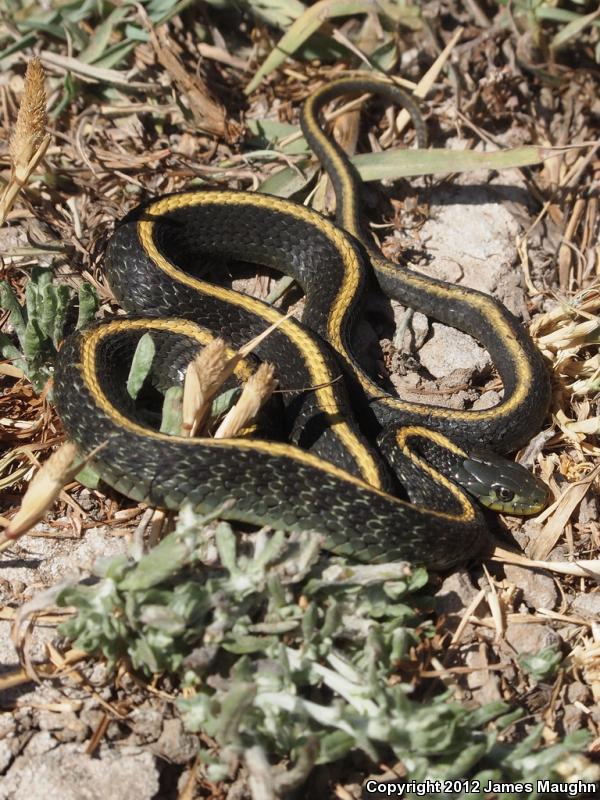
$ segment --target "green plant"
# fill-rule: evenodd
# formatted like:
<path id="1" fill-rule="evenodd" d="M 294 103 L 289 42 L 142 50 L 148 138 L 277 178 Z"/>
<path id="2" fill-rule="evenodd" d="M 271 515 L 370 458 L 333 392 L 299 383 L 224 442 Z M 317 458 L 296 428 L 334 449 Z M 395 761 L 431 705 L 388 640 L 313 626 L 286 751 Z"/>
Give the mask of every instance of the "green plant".
<path id="1" fill-rule="evenodd" d="M 296 762 L 289 773 L 272 772 L 275 789 L 290 788 L 304 781 L 314 765 L 330 762 L 360 750 L 375 761 L 384 758 L 401 760 L 410 780 L 471 778 L 480 781 L 534 780 L 559 775 L 559 766 L 569 753 L 583 747 L 588 735 L 582 732 L 551 748 L 539 748 L 542 726 L 538 726 L 516 747 L 502 739 L 521 714 L 500 702 L 469 710 L 453 700 L 449 691 L 422 703 L 408 683 L 399 679 L 413 646 L 433 632 L 424 613 L 430 603 L 420 592 L 427 580 L 426 572 L 398 564 L 353 566 L 340 559 L 334 566 L 319 557 L 319 539 L 306 533 L 287 545 L 282 532 L 253 534 L 245 545 L 239 544 L 229 524 L 220 523 L 213 534 L 205 519 L 184 508 L 175 532 L 137 561 L 121 556 L 99 564 L 100 581 L 94 585 L 78 585 L 62 590 L 57 602 L 76 608 L 76 615 L 60 628 L 82 650 L 103 653 L 112 666 L 123 657 L 147 677 L 162 672 L 175 673 L 192 694 L 177 701 L 187 728 L 208 734 L 220 745 L 219 756 L 201 753 L 210 779 L 223 779 L 236 759 L 284 759 Z M 428 797 L 470 797 L 469 792 L 440 793 Z"/>
<path id="2" fill-rule="evenodd" d="M 67 285 L 54 283 L 51 270 L 35 268 L 25 290 L 25 305 L 21 306 L 14 291 L 8 282 L 0 280 L 0 307 L 9 313 L 9 319 L 19 344 L 18 348 L 9 335 L 0 332 L 0 351 L 3 357 L 11 360 L 27 376 L 36 392 L 40 393 L 51 376 L 58 346 L 62 340 L 69 313 L 74 301 L 74 293 Z M 83 283 L 79 286 L 77 303 L 78 309 L 77 328 L 82 327 L 93 318 L 98 306 L 95 290 L 90 284 Z"/>
<path id="3" fill-rule="evenodd" d="M 541 682 L 550 680 L 554 678 L 563 660 L 562 654 L 553 647 L 547 647 L 537 653 L 525 654 L 518 655 L 518 662 L 522 669 L 533 677 L 537 681 Z"/>
<path id="4" fill-rule="evenodd" d="M 585 0 L 574 0 L 568 4 L 571 8 L 560 7 L 550 0 L 499 0 L 500 5 L 509 8 L 512 15 L 522 27 L 531 33 L 534 43 L 539 48 L 545 40 L 548 50 L 556 52 L 567 46 L 579 42 L 582 34 L 590 27 L 600 28 L 600 9 L 596 8 L 588 14 L 582 13 L 586 4 Z M 595 43 L 595 60 L 600 64 L 600 42 Z"/>

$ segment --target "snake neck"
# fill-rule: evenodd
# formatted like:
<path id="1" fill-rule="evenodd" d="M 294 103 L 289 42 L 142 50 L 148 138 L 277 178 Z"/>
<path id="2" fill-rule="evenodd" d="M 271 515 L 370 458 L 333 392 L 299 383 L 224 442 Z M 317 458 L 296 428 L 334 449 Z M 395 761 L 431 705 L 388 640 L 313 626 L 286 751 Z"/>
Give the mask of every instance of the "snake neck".
<path id="1" fill-rule="evenodd" d="M 369 78 L 357 78 L 349 77 L 333 81 L 317 91 L 306 100 L 300 120 L 302 130 L 311 148 L 321 163 L 333 185 L 336 198 L 336 217 L 338 224 L 364 244 L 371 253 L 380 254 L 370 243 L 372 239 L 363 226 L 360 200 L 362 183 L 360 177 L 341 146 L 327 135 L 321 127 L 319 120 L 320 113 L 326 104 L 343 95 L 375 94 L 404 109 L 409 113 L 414 125 L 419 148 L 426 149 L 428 141 L 428 133 L 417 103 L 414 99 L 397 85 Z"/>

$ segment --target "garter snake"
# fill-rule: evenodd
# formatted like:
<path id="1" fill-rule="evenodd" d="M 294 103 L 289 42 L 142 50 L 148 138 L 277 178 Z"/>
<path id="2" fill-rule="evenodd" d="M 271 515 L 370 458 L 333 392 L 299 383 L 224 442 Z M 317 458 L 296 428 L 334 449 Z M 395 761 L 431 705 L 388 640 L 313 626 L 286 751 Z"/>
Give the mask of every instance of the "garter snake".
<path id="1" fill-rule="evenodd" d="M 341 95 L 369 92 L 407 108 L 414 122 L 420 146 L 425 146 L 425 129 L 416 103 L 392 83 L 370 78 L 341 78 L 317 91 L 305 102 L 301 122 L 305 137 L 333 182 L 337 201 L 337 224 L 303 205 L 262 194 L 219 189 L 182 192 L 148 201 L 121 220 L 106 249 L 105 266 L 114 294 L 131 315 L 98 322 L 68 338 L 60 351 L 55 374 L 54 399 L 67 433 L 86 453 L 103 444 L 95 460 L 104 480 L 131 498 L 174 509 L 187 502 L 205 513 L 228 504 L 223 517 L 292 530 L 316 530 L 323 535 L 325 548 L 366 561 L 405 559 L 435 568 L 446 568 L 478 553 L 485 524 L 480 509 L 454 481 L 458 480 L 497 509 L 534 512 L 544 505 L 545 492 L 528 472 L 498 457 L 478 454 L 480 447 L 505 453 L 520 446 L 539 429 L 548 407 L 549 382 L 538 352 L 516 318 L 498 301 L 477 291 L 437 281 L 385 260 L 360 224 L 360 183 L 340 147 L 322 130 L 318 116 L 325 104 Z M 256 439 L 213 440 L 167 436 L 148 426 L 125 391 L 127 370 L 140 335 L 150 330 L 158 348 L 153 369 L 157 383 L 174 382 L 195 353 L 216 333 L 236 348 L 282 317 L 276 308 L 205 278 L 212 271 L 227 272 L 231 260 L 272 268 L 294 277 L 306 294 L 302 322 L 287 317 L 260 346 L 259 357 L 276 364 L 279 382 L 286 392 L 291 443 Z M 350 344 L 364 285 L 370 270 L 386 295 L 473 335 L 488 349 L 505 386 L 503 400 L 492 409 L 461 411 L 409 402 L 385 394 L 357 363 Z M 364 432 L 379 434 L 387 456 L 405 489 L 399 497 L 390 490 L 398 488 L 380 454 L 370 444 Z M 347 387 L 360 414 L 360 426 L 353 421 Z"/>

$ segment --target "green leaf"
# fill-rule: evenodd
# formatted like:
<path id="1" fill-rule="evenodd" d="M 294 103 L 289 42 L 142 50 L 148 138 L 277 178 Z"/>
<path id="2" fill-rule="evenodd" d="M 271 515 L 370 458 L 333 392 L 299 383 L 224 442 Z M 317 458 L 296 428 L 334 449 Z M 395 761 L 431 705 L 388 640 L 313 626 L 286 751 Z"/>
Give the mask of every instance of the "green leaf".
<path id="1" fill-rule="evenodd" d="M 100 483 L 101 479 L 100 475 L 94 467 L 90 464 L 86 464 L 76 475 L 76 480 L 89 489 L 97 489 Z"/>
<path id="2" fill-rule="evenodd" d="M 286 33 L 265 60 L 245 89 L 245 93 L 249 94 L 257 88 L 263 77 L 275 70 L 290 56 L 294 55 L 309 38 L 326 20 L 340 16 L 346 16 L 359 13 L 371 13 L 375 9 L 372 0 L 320 0 L 316 4 L 307 9 L 289 28 Z"/>
<path id="3" fill-rule="evenodd" d="M 25 288 L 25 301 L 27 322 L 36 321 L 37 323 L 40 312 L 39 299 L 38 295 L 39 295 L 37 284 L 32 276 Z"/>
<path id="4" fill-rule="evenodd" d="M 39 364 L 42 359 L 42 350 L 45 337 L 40 327 L 39 322 L 35 319 L 30 319 L 26 326 L 23 344 L 23 352 L 30 366 Z"/>
<path id="5" fill-rule="evenodd" d="M 78 58 L 82 61 L 88 63 L 94 63 L 105 54 L 111 38 L 115 29 L 124 19 L 128 15 L 132 13 L 131 7 L 124 5 L 114 9 L 94 30 L 86 47 L 78 53 Z"/>
<path id="6" fill-rule="evenodd" d="M 262 183 L 259 188 L 260 192 L 278 197 L 289 198 L 305 190 L 307 186 L 314 177 L 318 169 L 316 165 L 309 166 L 310 163 L 308 159 L 298 164 L 295 169 L 287 167 L 273 174 Z"/>
<path id="7" fill-rule="evenodd" d="M 24 345 L 26 323 L 23 311 L 11 286 L 3 279 L 0 283 L 0 307 L 9 312 L 9 321 L 13 328 L 22 348 Z"/>
<path id="8" fill-rule="evenodd" d="M 273 120 L 255 119 L 248 121 L 248 126 L 252 133 L 261 141 L 269 143 L 271 146 L 288 155 L 300 155 L 309 152 L 309 148 L 307 143 L 302 135 L 282 147 L 278 147 L 279 142 L 300 132 L 298 126 Z"/>
<path id="9" fill-rule="evenodd" d="M 221 562 L 226 569 L 233 575 L 239 571 L 236 561 L 236 540 L 231 527 L 228 523 L 222 522 L 217 528 L 215 539 Z"/>
<path id="10" fill-rule="evenodd" d="M 58 300 L 56 288 L 52 285 L 47 285 L 42 287 L 40 300 L 41 312 L 39 319 L 40 327 L 46 338 L 52 339 L 56 314 L 58 306 Z"/>
<path id="11" fill-rule="evenodd" d="M 539 164 L 548 158 L 560 155 L 548 148 L 533 146 L 525 146 L 505 150 L 481 153 L 472 151 L 449 151 L 445 148 L 424 150 L 394 150 L 377 153 L 358 154 L 350 159 L 357 169 L 362 180 L 373 181 L 385 179 L 394 180 L 399 178 L 430 174 L 437 175 L 453 172 L 475 171 L 479 169 L 494 169 L 498 170 Z"/>
<path id="12" fill-rule="evenodd" d="M 398 50 L 395 38 L 391 38 L 380 46 L 371 54 L 370 59 L 371 63 L 381 71 L 386 73 L 390 72 L 397 62 L 398 58 Z"/>
<path id="13" fill-rule="evenodd" d="M 284 30 L 288 28 L 294 20 L 301 16 L 305 10 L 305 6 L 298 0 L 259 0 L 246 0 L 245 5 L 250 13 L 256 18 L 261 21 Z M 208 0 L 211 4 L 213 0 Z"/>
<path id="14" fill-rule="evenodd" d="M 376 153 L 358 154 L 349 158 L 363 181 L 396 180 L 402 178 L 428 174 L 443 175 L 452 172 L 465 172 L 483 169 L 493 169 L 498 170 L 531 165 L 540 163 L 549 158 L 562 154 L 549 148 L 533 146 L 525 146 L 505 150 L 483 153 L 471 151 L 452 151 L 450 156 L 448 149 L 410 150 L 393 150 Z M 288 197 L 306 185 L 306 181 L 298 176 L 296 172 L 290 168 L 285 168 L 269 178 L 261 184 L 259 191 L 277 196 Z"/>
<path id="15" fill-rule="evenodd" d="M 193 552 L 193 546 L 184 541 L 181 537 L 171 534 L 164 539 L 149 552 L 120 582 L 120 588 L 125 591 L 136 592 L 145 590 L 159 585 L 166 580 L 179 568 L 188 562 Z"/>
<path id="16" fill-rule="evenodd" d="M 593 23 L 600 17 L 600 7 L 589 14 L 581 16 L 575 19 L 562 28 L 554 37 L 550 43 L 551 49 L 555 50 L 559 49 L 581 34 L 584 29 Z"/>
<path id="17" fill-rule="evenodd" d="M 69 305 L 72 295 L 71 291 L 67 285 L 59 284 L 56 288 L 56 298 L 57 302 L 55 312 L 53 329 L 51 335 L 54 346 L 57 348 L 64 336 L 64 329 L 66 322 Z"/>
<path id="18" fill-rule="evenodd" d="M 559 23 L 567 23 L 579 19 L 581 15 L 574 11 L 566 9 L 554 7 L 547 5 L 541 5 L 536 11 L 535 17 L 539 20 L 546 20 Z"/>
<path id="19" fill-rule="evenodd" d="M 127 382 L 127 391 L 130 397 L 135 400 L 144 382 L 150 373 L 156 350 L 153 338 L 151 334 L 147 331 L 140 339 L 137 345 L 132 361 Z"/>
<path id="20" fill-rule="evenodd" d="M 541 682 L 551 680 L 556 674 L 563 659 L 562 654 L 553 647 L 548 647 L 535 654 L 520 654 L 518 657 L 518 662 L 522 669 L 529 674 L 536 680 Z"/>
<path id="21" fill-rule="evenodd" d="M 98 66 L 107 68 L 111 68 L 118 65 L 137 47 L 137 41 L 123 41 L 107 49 L 103 56 L 97 59 L 94 63 Z"/>
<path id="22" fill-rule="evenodd" d="M 0 61 L 18 52 L 25 50 L 37 41 L 37 35 L 34 33 L 28 33 L 10 45 L 0 52 Z"/>
<path id="23" fill-rule="evenodd" d="M 78 331 L 93 320 L 99 305 L 98 298 L 95 289 L 91 284 L 84 282 L 79 286 L 78 295 L 79 312 L 76 328 Z"/>
<path id="24" fill-rule="evenodd" d="M 3 358 L 9 360 L 19 369 L 25 374 L 27 374 L 27 363 L 23 355 L 19 349 L 14 346 L 9 336 L 0 331 L 0 352 Z"/>
<path id="25" fill-rule="evenodd" d="M 64 29 L 64 33 L 59 37 L 72 43 L 74 52 L 78 52 L 84 48 L 85 48 L 89 40 L 89 36 L 79 24 L 70 19 L 62 17 L 61 25 Z"/>
<path id="26" fill-rule="evenodd" d="M 210 418 L 214 420 L 217 419 L 227 413 L 237 401 L 241 393 L 241 387 L 235 387 L 227 391 L 220 393 L 213 401 L 211 405 Z"/>
<path id="27" fill-rule="evenodd" d="M 160 432 L 171 435 L 181 435 L 182 427 L 182 406 L 183 388 L 180 386 L 173 386 L 166 391 L 164 396 L 161 421 Z"/>

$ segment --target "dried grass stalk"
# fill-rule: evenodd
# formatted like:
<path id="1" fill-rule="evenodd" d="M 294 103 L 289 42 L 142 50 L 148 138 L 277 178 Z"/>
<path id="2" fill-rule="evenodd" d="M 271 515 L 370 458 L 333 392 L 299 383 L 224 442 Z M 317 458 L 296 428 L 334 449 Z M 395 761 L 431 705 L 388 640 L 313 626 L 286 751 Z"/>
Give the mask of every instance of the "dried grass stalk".
<path id="1" fill-rule="evenodd" d="M 81 461 L 77 456 L 77 449 L 75 443 L 67 442 L 54 452 L 42 466 L 31 481 L 23 498 L 21 507 L 17 513 L 11 520 L 3 535 L 3 542 L 16 539 L 23 535 L 34 525 L 41 520 L 62 491 L 64 485 L 72 480 L 81 467 Z"/>
<path id="2" fill-rule="evenodd" d="M 249 378 L 242 391 L 241 397 L 233 408 L 228 412 L 215 433 L 214 438 L 228 438 L 236 436 L 251 420 L 255 418 L 262 406 L 271 395 L 276 387 L 277 382 L 274 376 L 275 369 L 273 365 L 266 363 L 260 365 L 256 372 Z"/>
<path id="3" fill-rule="evenodd" d="M 0 200 L 0 224 L 4 223 L 21 189 L 25 185 L 45 154 L 50 141 L 50 136 L 46 131 L 47 126 L 46 95 L 44 84 L 45 73 L 39 58 L 34 58 L 29 61 L 25 77 L 24 88 L 14 132 L 9 142 L 9 152 L 11 160 L 11 176 Z"/>

